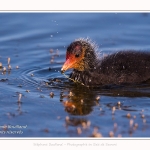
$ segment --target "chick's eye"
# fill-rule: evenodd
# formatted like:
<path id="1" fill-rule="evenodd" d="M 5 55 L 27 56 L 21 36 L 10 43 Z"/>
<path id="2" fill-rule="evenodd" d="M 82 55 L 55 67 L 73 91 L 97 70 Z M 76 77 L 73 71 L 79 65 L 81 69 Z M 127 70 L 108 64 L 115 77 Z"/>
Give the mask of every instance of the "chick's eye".
<path id="1" fill-rule="evenodd" d="M 75 57 L 79 57 L 80 55 L 79 54 L 75 54 Z"/>

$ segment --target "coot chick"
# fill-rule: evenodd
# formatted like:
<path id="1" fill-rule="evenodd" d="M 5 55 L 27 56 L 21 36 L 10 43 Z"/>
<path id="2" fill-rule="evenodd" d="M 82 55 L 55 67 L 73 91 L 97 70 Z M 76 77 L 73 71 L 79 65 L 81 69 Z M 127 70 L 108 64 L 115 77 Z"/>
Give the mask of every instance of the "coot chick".
<path id="1" fill-rule="evenodd" d="M 148 52 L 135 51 L 131 50 L 125 51 L 120 51 L 109 55 L 101 59 L 98 56 L 96 51 L 97 45 L 92 42 L 88 39 L 83 39 L 81 38 L 76 40 L 69 45 L 67 49 L 66 56 L 66 60 L 63 66 L 62 67 L 61 72 L 63 73 L 67 70 L 72 68 L 74 69 L 70 76 L 71 79 L 75 81 L 79 82 L 87 86 L 109 85 L 112 84 L 120 85 L 121 84 L 135 84 L 140 83 L 146 81 L 150 78 L 150 53 Z"/>

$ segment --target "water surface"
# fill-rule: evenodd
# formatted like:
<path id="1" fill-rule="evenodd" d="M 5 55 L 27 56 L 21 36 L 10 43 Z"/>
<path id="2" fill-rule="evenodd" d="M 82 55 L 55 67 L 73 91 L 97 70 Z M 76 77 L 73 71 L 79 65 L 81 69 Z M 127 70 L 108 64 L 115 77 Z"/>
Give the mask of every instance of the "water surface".
<path id="1" fill-rule="evenodd" d="M 133 50 L 150 51 L 150 13 L 0 13 L 0 61 L 4 67 L 8 68 L 7 59 L 10 58 L 11 69 L 5 72 L 1 68 L 0 73 L 0 137 L 92 137 L 96 136 L 109 137 L 150 137 L 150 85 L 142 85 L 123 87 L 106 87 L 94 89 L 88 88 L 71 83 L 59 72 L 65 60 L 66 47 L 75 39 L 83 37 L 84 38 L 88 37 L 94 41 L 99 45 L 99 49 L 100 55 L 111 53 L 121 50 Z M 20 94 L 22 95 L 20 102 L 17 101 Z M 65 73 L 69 76 L 70 70 Z"/>

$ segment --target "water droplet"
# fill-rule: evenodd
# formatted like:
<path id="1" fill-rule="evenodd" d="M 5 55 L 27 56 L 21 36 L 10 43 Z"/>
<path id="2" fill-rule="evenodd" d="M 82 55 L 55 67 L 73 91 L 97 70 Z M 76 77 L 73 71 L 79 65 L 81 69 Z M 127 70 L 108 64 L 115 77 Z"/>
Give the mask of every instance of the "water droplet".
<path id="1" fill-rule="evenodd" d="M 120 105 L 121 105 L 121 102 L 119 100 L 117 104 Z"/>
<path id="2" fill-rule="evenodd" d="M 100 96 L 97 96 L 96 99 L 97 101 L 100 100 Z"/>
<path id="3" fill-rule="evenodd" d="M 19 69 L 19 66 L 16 66 L 16 69 Z"/>
<path id="4" fill-rule="evenodd" d="M 2 63 L 0 61 L 0 68 L 2 68 Z"/>
<path id="5" fill-rule="evenodd" d="M 3 71 L 5 72 L 6 71 L 6 67 L 3 67 Z"/>
<path id="6" fill-rule="evenodd" d="M 109 134 L 110 137 L 114 137 L 114 132 L 112 131 L 110 131 Z"/>
<path id="7" fill-rule="evenodd" d="M 10 63 L 10 56 L 8 59 L 8 66 Z"/>
<path id="8" fill-rule="evenodd" d="M 50 94 L 51 99 L 52 98 L 54 97 L 54 93 L 52 91 Z"/>
<path id="9" fill-rule="evenodd" d="M 133 119 L 130 119 L 129 123 L 131 127 L 133 125 L 134 121 Z"/>
<path id="10" fill-rule="evenodd" d="M 21 102 L 22 94 L 20 93 L 18 97 L 18 103 L 20 103 Z"/>

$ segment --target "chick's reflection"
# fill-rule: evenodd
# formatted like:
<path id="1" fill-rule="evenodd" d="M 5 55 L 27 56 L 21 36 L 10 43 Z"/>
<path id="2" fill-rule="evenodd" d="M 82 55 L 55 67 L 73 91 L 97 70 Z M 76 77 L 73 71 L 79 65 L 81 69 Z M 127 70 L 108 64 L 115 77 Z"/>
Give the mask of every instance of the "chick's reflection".
<path id="1" fill-rule="evenodd" d="M 96 105 L 97 101 L 95 97 L 95 94 L 87 88 L 78 87 L 74 87 L 74 88 L 67 92 L 67 94 L 64 94 L 64 92 L 61 93 L 61 101 L 63 101 L 63 106 L 65 107 L 65 111 L 67 111 L 67 112 L 72 114 L 73 115 L 85 115 L 89 114 L 92 110 L 92 107 Z"/>

